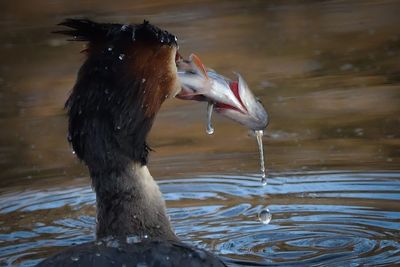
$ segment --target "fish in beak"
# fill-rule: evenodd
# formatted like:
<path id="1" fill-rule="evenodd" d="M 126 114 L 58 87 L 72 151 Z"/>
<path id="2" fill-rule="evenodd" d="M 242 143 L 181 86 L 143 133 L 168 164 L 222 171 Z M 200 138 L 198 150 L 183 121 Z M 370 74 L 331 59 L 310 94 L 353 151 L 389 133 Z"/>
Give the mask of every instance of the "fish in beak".
<path id="1" fill-rule="evenodd" d="M 212 110 L 241 124 L 252 130 L 264 130 L 267 126 L 269 121 L 268 114 L 259 100 L 253 94 L 245 81 L 240 74 L 236 73 L 237 80 L 232 80 L 223 76 L 212 70 L 205 67 L 197 55 L 191 54 L 188 61 L 179 57 L 176 62 L 178 70 L 178 74 L 182 89 L 175 97 L 186 100 L 191 100 L 204 101 L 208 102 L 208 119 L 211 120 L 211 114 Z M 213 130 L 209 121 L 207 132 L 212 134 Z"/>

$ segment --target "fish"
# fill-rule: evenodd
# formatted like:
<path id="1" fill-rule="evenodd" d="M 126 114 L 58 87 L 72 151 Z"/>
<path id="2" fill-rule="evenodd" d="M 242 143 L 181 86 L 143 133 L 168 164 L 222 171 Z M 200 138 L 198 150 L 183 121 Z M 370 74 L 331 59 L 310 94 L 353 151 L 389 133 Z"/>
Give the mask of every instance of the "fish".
<path id="1" fill-rule="evenodd" d="M 211 118 L 211 114 L 213 110 L 222 115 L 232 120 L 237 122 L 250 129 L 255 131 L 259 130 L 263 130 L 268 126 L 269 120 L 269 116 L 266 110 L 260 100 L 254 96 L 248 85 L 244 79 L 239 73 L 235 73 L 236 79 L 232 80 L 222 75 L 211 69 L 207 68 L 196 54 L 190 54 L 188 61 L 181 57 L 177 62 L 177 70 L 182 89 L 175 97 L 186 100 L 193 100 L 197 101 L 208 102 L 208 113 L 209 123 L 207 131 L 214 132 L 210 123 Z"/>

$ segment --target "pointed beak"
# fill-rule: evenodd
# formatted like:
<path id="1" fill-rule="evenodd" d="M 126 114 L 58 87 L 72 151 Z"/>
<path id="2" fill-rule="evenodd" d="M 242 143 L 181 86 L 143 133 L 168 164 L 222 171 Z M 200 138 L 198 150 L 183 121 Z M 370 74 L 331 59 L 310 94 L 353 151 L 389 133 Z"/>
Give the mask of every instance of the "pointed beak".
<path id="1" fill-rule="evenodd" d="M 262 130 L 266 128 L 269 122 L 268 115 L 261 102 L 257 100 L 240 74 L 236 74 L 238 79 L 233 81 L 211 70 L 206 69 L 197 56 L 193 54 L 186 60 L 177 61 L 178 75 L 181 83 L 182 91 L 175 97 L 185 100 L 190 100 L 205 101 L 214 105 L 214 110 L 218 113 L 235 121 L 253 130 Z"/>

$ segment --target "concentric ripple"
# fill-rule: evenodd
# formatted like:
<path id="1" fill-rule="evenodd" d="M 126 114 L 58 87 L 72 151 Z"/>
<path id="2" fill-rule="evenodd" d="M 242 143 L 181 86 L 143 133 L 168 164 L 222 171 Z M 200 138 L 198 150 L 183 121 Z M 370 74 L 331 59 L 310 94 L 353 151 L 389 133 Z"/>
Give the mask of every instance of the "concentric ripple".
<path id="1" fill-rule="evenodd" d="M 367 173 L 339 172 L 330 173 L 275 174 L 266 187 L 261 186 L 259 177 L 254 175 L 213 177 L 214 176 L 201 176 L 188 179 L 164 180 L 159 183 L 166 199 L 170 216 L 177 233 L 184 241 L 209 249 L 222 256 L 230 266 L 357 266 L 392 265 L 400 262 L 400 204 L 400 173 L 392 172 Z M 18 264 L 25 266 L 33 265 L 50 254 L 70 245 L 92 240 L 95 222 L 94 195 L 89 187 L 68 189 L 56 189 L 43 192 L 34 191 L 4 195 L 0 199 L 0 260 L 3 265 Z M 261 223 L 258 219 L 259 212 L 267 208 L 271 212 L 272 220 L 267 224 Z"/>

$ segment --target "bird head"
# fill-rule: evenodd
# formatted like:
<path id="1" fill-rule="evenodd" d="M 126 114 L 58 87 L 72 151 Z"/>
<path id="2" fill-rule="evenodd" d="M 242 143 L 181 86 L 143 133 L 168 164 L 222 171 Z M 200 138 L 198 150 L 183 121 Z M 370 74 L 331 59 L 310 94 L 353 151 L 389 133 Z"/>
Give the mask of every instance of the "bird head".
<path id="1" fill-rule="evenodd" d="M 146 165 L 149 148 L 145 141 L 156 114 L 165 100 L 177 94 L 181 89 L 175 62 L 177 51 L 177 40 L 175 36 L 145 21 L 141 24 L 135 24 L 129 25 L 98 23 L 88 20 L 68 19 L 59 24 L 70 28 L 56 32 L 71 36 L 73 41 L 87 41 L 87 48 L 83 50 L 86 59 L 79 71 L 76 83 L 66 103 L 69 119 L 69 132 L 68 139 L 77 156 L 86 163 L 92 172 L 100 171 L 104 168 L 120 170 L 121 166 L 133 161 Z"/>

